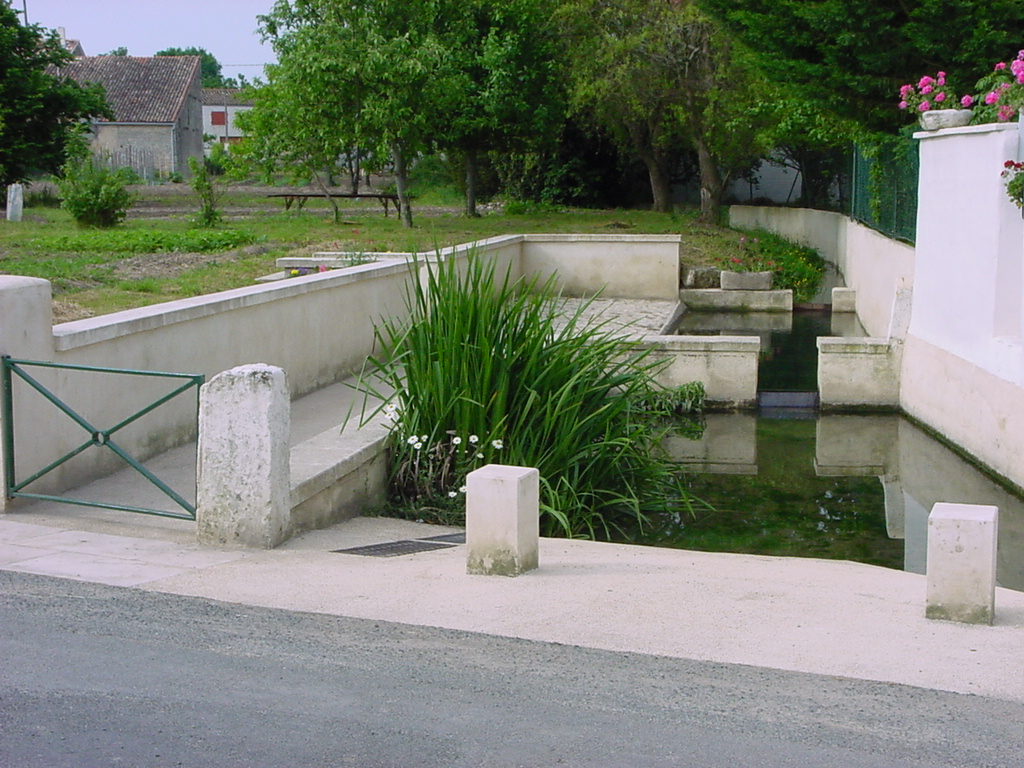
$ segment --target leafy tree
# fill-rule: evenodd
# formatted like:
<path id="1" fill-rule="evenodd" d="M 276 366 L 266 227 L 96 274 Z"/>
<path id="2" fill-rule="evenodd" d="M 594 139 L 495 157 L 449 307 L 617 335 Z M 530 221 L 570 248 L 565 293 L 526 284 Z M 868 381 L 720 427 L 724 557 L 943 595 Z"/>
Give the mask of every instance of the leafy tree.
<path id="1" fill-rule="evenodd" d="M 111 56 L 128 56 L 128 49 L 124 46 L 120 46 L 112 50 L 100 55 Z"/>
<path id="2" fill-rule="evenodd" d="M 264 135 L 269 144 L 284 152 L 291 143 L 299 143 L 310 157 L 317 155 L 332 167 L 343 150 L 338 138 L 345 138 L 344 147 L 355 146 L 391 156 L 404 225 L 413 226 L 407 180 L 410 164 L 455 113 L 455 106 L 465 90 L 465 81 L 454 65 L 454 57 L 440 33 L 460 6 L 452 0 L 422 0 L 413 4 L 403 0 L 366 0 L 357 4 L 336 0 L 278 0 L 270 14 L 259 17 L 263 34 L 270 40 L 278 56 L 279 66 L 270 69 L 279 78 L 272 102 L 279 105 L 289 103 L 294 110 L 289 124 L 276 127 L 263 121 Z"/>
<path id="3" fill-rule="evenodd" d="M 697 0 L 703 9 L 719 21 L 733 35 L 758 54 L 758 69 L 771 79 L 833 111 L 852 118 L 873 129 L 891 130 L 903 120 L 894 107 L 898 85 L 941 70 L 948 72 L 952 81 L 968 85 L 995 63 L 1020 48 L 1024 29 L 1024 4 L 1017 0 L 904 0 L 858 0 Z"/>
<path id="4" fill-rule="evenodd" d="M 202 88 L 234 88 L 239 86 L 235 78 L 225 78 L 222 74 L 222 66 L 213 54 L 203 48 L 194 46 L 185 48 L 172 47 L 157 52 L 155 56 L 199 56 L 201 60 L 200 69 Z"/>
<path id="5" fill-rule="evenodd" d="M 331 204 L 336 222 L 340 221 L 340 209 L 330 190 L 329 175 L 358 134 L 351 119 L 354 104 L 327 90 L 322 90 L 324 81 L 332 79 L 332 71 L 322 71 L 319 77 L 311 77 L 298 66 L 302 61 L 302 48 L 297 48 L 287 57 L 281 57 L 281 63 L 266 67 L 267 82 L 250 90 L 253 100 L 253 109 L 238 114 L 235 121 L 247 136 L 233 151 L 233 157 L 240 161 L 235 170 L 253 169 L 268 183 L 276 173 L 285 172 L 292 181 L 313 179 Z"/>
<path id="6" fill-rule="evenodd" d="M 594 122 L 611 133 L 621 146 L 631 148 L 647 167 L 655 211 L 671 211 L 670 171 L 684 148 L 690 147 L 698 154 L 702 220 L 717 221 L 723 191 L 731 175 L 760 153 L 762 134 L 749 109 L 753 77 L 732 65 L 730 43 L 711 20 L 701 14 L 690 0 L 575 0 L 563 3 L 558 12 L 561 25 L 567 30 L 571 104 L 578 113 L 590 115 Z"/>
<path id="7" fill-rule="evenodd" d="M 547 3 L 542 0 L 471 0 L 451 3 L 453 21 L 438 32 L 455 58 L 453 63 L 464 87 L 439 140 L 441 145 L 462 155 L 466 171 L 466 214 L 475 217 L 480 154 L 491 151 L 510 152 L 539 147 L 554 138 L 563 121 L 564 107 L 556 61 L 555 39 Z"/>
<path id="8" fill-rule="evenodd" d="M 111 117 L 101 86 L 82 86 L 59 74 L 59 66 L 72 58 L 61 43 L 56 33 L 38 26 L 21 24 L 15 11 L 6 3 L 0 3 L 0 186 L 26 180 L 33 172 L 56 172 L 67 159 L 72 148 L 81 149 L 84 143 L 83 133 L 87 128 L 83 121 L 91 117 Z"/>

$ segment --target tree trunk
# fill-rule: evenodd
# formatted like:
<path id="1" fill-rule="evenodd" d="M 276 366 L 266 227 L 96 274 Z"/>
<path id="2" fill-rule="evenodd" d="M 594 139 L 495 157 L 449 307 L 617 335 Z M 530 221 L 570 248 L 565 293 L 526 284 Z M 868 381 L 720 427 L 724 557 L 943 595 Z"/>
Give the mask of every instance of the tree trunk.
<path id="1" fill-rule="evenodd" d="M 398 142 L 394 142 L 391 147 L 396 182 L 397 194 L 399 199 L 400 213 L 403 225 L 408 228 L 413 228 L 412 212 L 408 192 L 408 181 L 406 159 L 403 148 Z"/>
<path id="2" fill-rule="evenodd" d="M 707 224 L 718 224 L 721 210 L 721 204 L 724 188 L 724 182 L 714 157 L 704 141 L 699 139 L 694 142 L 697 149 L 700 179 L 700 222 Z"/>
<path id="3" fill-rule="evenodd" d="M 466 176 L 466 186 L 465 213 L 467 217 L 479 217 L 476 207 L 478 180 L 478 159 L 476 149 L 470 149 L 465 152 Z"/>
<path id="4" fill-rule="evenodd" d="M 670 178 L 665 158 L 655 151 L 647 151 L 639 153 L 648 171 L 653 199 L 652 209 L 657 212 L 668 213 L 672 211 L 671 187 Z"/>
<path id="5" fill-rule="evenodd" d="M 330 188 L 324 182 L 319 173 L 314 170 L 313 173 L 313 177 L 317 185 L 325 195 L 329 203 L 333 207 L 334 223 L 336 224 L 340 224 L 340 210 L 336 200 L 330 193 Z"/>

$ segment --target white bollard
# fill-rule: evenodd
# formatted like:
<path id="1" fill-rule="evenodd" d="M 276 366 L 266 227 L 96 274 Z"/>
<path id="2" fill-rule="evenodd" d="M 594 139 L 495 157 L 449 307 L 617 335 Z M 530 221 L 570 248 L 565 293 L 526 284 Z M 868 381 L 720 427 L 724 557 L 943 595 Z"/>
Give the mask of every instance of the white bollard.
<path id="1" fill-rule="evenodd" d="M 467 570 L 468 574 L 516 576 L 538 567 L 539 533 L 539 473 L 538 469 L 491 464 L 471 472 L 467 479 L 466 537 L 467 543 Z"/>
<path id="2" fill-rule="evenodd" d="M 23 207 L 23 185 L 19 183 L 8 185 L 7 192 L 7 196 L 6 217 L 9 222 L 18 222 L 22 221 Z"/>
<path id="3" fill-rule="evenodd" d="M 926 571 L 927 592 L 926 617 L 970 623 L 989 624 L 993 623 L 994 611 L 998 522 L 998 507 L 991 506 L 945 503 L 935 503 L 928 519 Z"/>
<path id="4" fill-rule="evenodd" d="M 257 364 L 236 367 L 215 376 L 200 389 L 197 483 L 197 532 L 200 543 L 272 549 L 290 536 L 290 404 L 286 376 L 282 369 L 266 365 Z"/>

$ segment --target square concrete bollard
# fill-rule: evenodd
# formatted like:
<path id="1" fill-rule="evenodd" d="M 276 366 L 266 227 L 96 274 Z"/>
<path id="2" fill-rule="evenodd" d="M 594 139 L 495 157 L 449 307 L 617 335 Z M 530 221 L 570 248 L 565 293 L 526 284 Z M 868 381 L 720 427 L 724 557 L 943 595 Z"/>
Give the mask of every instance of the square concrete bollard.
<path id="1" fill-rule="evenodd" d="M 215 376 L 200 389 L 197 483 L 197 532 L 200 543 L 263 548 L 272 548 L 287 539 L 291 532 L 290 479 L 290 399 L 284 370 L 267 365 L 256 364 L 236 367 Z"/>
<path id="2" fill-rule="evenodd" d="M 516 576 L 538 567 L 539 533 L 539 470 L 532 468 L 498 465 L 488 465 L 470 473 L 467 479 L 466 535 L 467 543 L 467 570 L 468 574 Z"/>
<path id="3" fill-rule="evenodd" d="M 22 222 L 24 198 L 24 190 L 23 185 L 19 183 L 8 185 L 7 192 L 6 216 L 8 221 L 13 222 Z"/>
<path id="4" fill-rule="evenodd" d="M 849 313 L 856 312 L 856 290 L 851 288 L 841 287 L 833 287 L 831 292 L 832 308 L 832 313 Z"/>
<path id="5" fill-rule="evenodd" d="M 978 624 L 992 624 L 994 615 L 998 521 L 998 507 L 990 506 L 944 503 L 935 503 L 928 518 L 926 569 L 927 594 L 926 617 Z"/>

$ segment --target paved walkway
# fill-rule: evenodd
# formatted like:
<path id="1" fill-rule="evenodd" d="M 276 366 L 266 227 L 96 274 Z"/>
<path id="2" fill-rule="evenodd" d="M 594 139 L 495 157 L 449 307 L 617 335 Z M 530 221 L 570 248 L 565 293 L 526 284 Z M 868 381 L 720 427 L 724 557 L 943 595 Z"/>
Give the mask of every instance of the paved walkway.
<path id="1" fill-rule="evenodd" d="M 435 536 L 456 530 L 384 518 L 358 518 L 322 531 L 307 533 L 272 551 L 216 549 L 192 544 L 192 522 L 38 504 L 0 518 L 0 568 L 264 607 L 356 617 L 660 656 L 726 662 L 897 683 L 1024 702 L 1024 593 L 997 589 L 997 622 L 992 628 L 926 620 L 923 615 L 925 585 L 923 576 L 847 562 L 705 553 L 559 539 L 542 539 L 540 569 L 515 579 L 466 575 L 464 545 L 382 559 L 334 551 L 354 546 Z"/>

